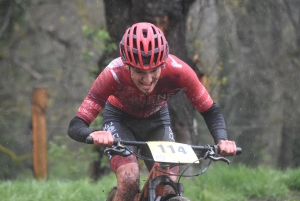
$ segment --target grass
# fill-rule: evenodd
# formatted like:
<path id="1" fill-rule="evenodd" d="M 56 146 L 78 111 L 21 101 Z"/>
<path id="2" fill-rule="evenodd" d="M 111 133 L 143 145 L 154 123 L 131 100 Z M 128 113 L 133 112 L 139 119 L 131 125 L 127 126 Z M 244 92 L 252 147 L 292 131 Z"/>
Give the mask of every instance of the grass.
<path id="1" fill-rule="evenodd" d="M 73 201 L 81 200 L 90 201 L 104 201 L 111 187 L 115 184 L 115 180 L 114 175 L 111 174 L 102 179 L 100 182 L 92 182 L 88 179 L 83 179 L 76 181 L 65 181 L 57 179 L 51 179 L 47 181 L 43 180 L 34 180 L 12 181 L 7 181 L 1 182 L 0 186 L 0 190 L 1 200 L 6 201 L 16 201 L 20 200 L 25 201 Z"/>
<path id="2" fill-rule="evenodd" d="M 261 167 L 254 169 L 248 168 L 242 165 L 237 166 L 235 167 L 218 164 L 212 167 L 203 175 L 193 180 L 193 185 L 187 189 L 185 194 L 193 200 L 200 200 L 207 201 L 220 200 L 220 196 L 222 201 L 240 201 L 253 199 L 268 200 L 284 200 L 288 199 L 289 189 L 287 185 L 283 180 L 284 176 L 283 172 Z"/>
<path id="3" fill-rule="evenodd" d="M 300 197 L 296 198 L 291 198 L 295 193 L 299 195 L 300 185 L 300 169 L 288 170 L 284 172 L 265 167 L 251 168 L 241 165 L 235 166 L 231 165 L 229 166 L 221 164 L 213 164 L 207 172 L 201 176 L 190 179 L 183 178 L 181 181 L 185 187 L 185 191 L 184 195 L 195 201 L 214 201 L 218 200 L 227 201 L 269 200 L 276 201 L 289 201 L 300 200 Z M 88 179 L 80 179 L 76 181 L 64 180 L 57 178 L 52 178 L 46 181 L 42 180 L 25 179 L 10 181 L 0 181 L 0 190 L 1 200 L 6 201 L 14 201 L 18 200 L 27 201 L 54 201 L 75 201 L 79 200 L 92 201 L 96 200 L 100 201 L 104 201 L 109 191 L 116 183 L 114 174 L 109 174 L 97 182 L 92 182 Z M 141 181 L 145 179 L 144 175 Z"/>

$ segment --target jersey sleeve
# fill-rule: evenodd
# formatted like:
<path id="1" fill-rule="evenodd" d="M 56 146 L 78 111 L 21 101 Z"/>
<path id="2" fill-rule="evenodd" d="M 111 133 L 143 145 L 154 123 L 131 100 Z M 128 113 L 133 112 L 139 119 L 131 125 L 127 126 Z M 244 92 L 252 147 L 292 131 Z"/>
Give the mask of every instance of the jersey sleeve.
<path id="1" fill-rule="evenodd" d="M 173 56 L 168 56 L 171 57 L 171 62 L 170 64 L 171 68 L 175 68 L 172 70 L 177 71 L 177 73 L 181 76 L 178 76 L 178 80 L 179 84 L 184 91 L 189 100 L 191 101 L 194 106 L 199 112 L 203 112 L 207 110 L 212 106 L 213 102 L 212 98 L 211 97 L 206 89 L 199 80 L 196 74 L 192 68 L 184 62 L 176 57 L 172 55 Z"/>
<path id="2" fill-rule="evenodd" d="M 96 117 L 97 117 L 101 110 L 104 107 L 107 100 L 110 95 L 114 94 L 117 89 L 119 83 L 115 80 L 114 76 L 114 72 L 112 68 L 108 67 L 106 67 L 99 75 L 94 82 L 89 91 L 87 95 L 80 106 L 76 114 L 76 116 L 77 116 L 84 120 L 87 124 L 91 124 Z"/>

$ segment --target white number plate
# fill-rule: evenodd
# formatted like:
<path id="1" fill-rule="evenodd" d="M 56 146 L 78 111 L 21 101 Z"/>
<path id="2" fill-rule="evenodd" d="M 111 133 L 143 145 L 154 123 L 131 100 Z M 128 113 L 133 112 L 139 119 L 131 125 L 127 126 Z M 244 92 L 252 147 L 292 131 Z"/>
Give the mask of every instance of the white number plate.
<path id="1" fill-rule="evenodd" d="M 190 145 L 179 143 L 174 142 L 156 141 L 147 142 L 147 143 L 151 151 L 153 157 L 156 162 L 177 163 L 187 164 L 192 163 L 199 163 L 198 159 L 195 153 L 191 147 L 190 146 Z"/>

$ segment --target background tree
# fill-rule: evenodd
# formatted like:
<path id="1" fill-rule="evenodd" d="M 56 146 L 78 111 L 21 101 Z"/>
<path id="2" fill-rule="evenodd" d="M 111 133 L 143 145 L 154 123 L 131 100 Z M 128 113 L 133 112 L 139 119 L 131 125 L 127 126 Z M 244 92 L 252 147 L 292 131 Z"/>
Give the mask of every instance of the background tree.
<path id="1" fill-rule="evenodd" d="M 35 76 L 39 77 L 41 75 L 25 64 L 20 62 L 20 57 L 16 55 L 16 51 L 12 50 L 17 46 L 23 32 L 23 28 L 21 25 L 24 19 L 26 13 L 24 11 L 21 6 L 14 1 L 4 0 L 0 0 L 0 61 L 1 65 L 0 70 L 0 106 L 1 104 L 0 113 L 0 141 L 1 149 L 0 162 L 3 166 L 2 171 L 0 171 L 0 178 L 8 179 L 15 176 L 11 173 L 13 172 L 21 171 L 23 164 L 26 168 L 32 166 L 28 160 L 22 161 L 24 163 L 21 165 L 21 161 L 17 162 L 17 156 L 23 155 L 25 153 L 30 153 L 29 142 L 25 143 L 22 141 L 28 137 L 25 135 L 17 136 L 12 134 L 15 133 L 19 134 L 22 130 L 29 135 L 30 129 L 30 122 L 23 121 L 30 112 L 30 111 L 21 106 L 24 100 L 24 96 L 15 97 L 15 93 L 21 90 L 26 94 L 26 89 L 22 88 L 28 79 Z M 18 82 L 17 84 L 15 79 L 19 77 L 24 74 L 25 74 Z M 18 150 L 13 148 L 18 146 Z M 19 151 L 23 149 L 23 153 Z M 12 132 L 12 128 L 15 130 Z M 14 155 L 16 157 L 10 157 Z"/>
<path id="2" fill-rule="evenodd" d="M 238 138 L 238 142 L 244 149 L 244 153 L 238 160 L 255 166 L 262 163 L 267 164 L 277 165 L 275 158 L 279 157 L 279 163 L 282 168 L 291 167 L 295 161 L 295 156 L 292 152 L 298 149 L 294 146 L 295 133 L 300 132 L 296 122 L 299 117 L 299 104 L 297 104 L 298 94 L 294 92 L 299 88 L 299 84 L 293 72 L 299 67 L 294 56 L 298 49 L 299 44 L 295 43 L 293 45 L 287 35 L 293 38 L 292 41 L 297 41 L 297 34 L 286 30 L 295 30 L 298 25 L 294 17 L 299 16 L 299 3 L 294 1 L 266 1 L 262 2 L 258 1 L 217 1 L 219 17 L 219 52 L 222 63 L 223 71 L 228 76 L 228 82 L 220 89 L 222 106 L 228 123 L 229 131 Z M 295 54 L 289 54 L 292 50 Z"/>
<path id="3" fill-rule="evenodd" d="M 279 22 L 283 25 L 282 19 L 277 18 L 275 12 L 280 11 L 284 12 L 285 17 L 289 23 L 283 27 L 282 32 L 279 32 L 285 40 L 284 41 L 287 47 L 286 52 L 281 52 L 280 57 L 281 60 L 275 59 L 280 65 L 278 65 L 278 74 L 283 77 L 279 82 L 279 86 L 283 87 L 281 97 L 283 110 L 282 119 L 283 123 L 281 133 L 281 145 L 280 154 L 278 160 L 278 165 L 281 169 L 285 169 L 289 167 L 298 167 L 300 163 L 299 134 L 300 130 L 299 121 L 300 114 L 299 99 L 299 93 L 296 92 L 300 86 L 297 76 L 294 71 L 300 71 L 300 35 L 299 31 L 300 27 L 300 1 L 292 1 L 284 0 L 283 2 L 276 4 L 271 1 L 272 8 L 274 18 L 276 17 L 277 21 L 276 26 Z M 283 31 L 290 27 L 292 36 L 294 42 L 290 43 L 289 39 Z M 276 36 L 276 31 L 275 27 L 274 34 Z M 279 40 L 273 40 L 277 42 Z"/>

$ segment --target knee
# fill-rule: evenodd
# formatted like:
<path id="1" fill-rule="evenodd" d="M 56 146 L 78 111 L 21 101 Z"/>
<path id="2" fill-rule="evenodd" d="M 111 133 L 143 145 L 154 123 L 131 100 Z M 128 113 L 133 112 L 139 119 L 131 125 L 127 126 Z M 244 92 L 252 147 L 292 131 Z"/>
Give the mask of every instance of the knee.
<path id="1" fill-rule="evenodd" d="M 125 157 L 116 155 L 116 156 L 112 157 L 110 162 L 111 166 L 115 173 L 117 177 L 118 183 L 124 183 L 133 187 L 138 185 L 139 187 L 139 167 L 138 162 L 135 156 L 134 155 L 130 155 Z"/>
<path id="2" fill-rule="evenodd" d="M 135 182 L 139 180 L 139 167 L 137 163 L 127 163 L 129 164 L 125 164 L 119 167 L 116 172 L 117 178 L 120 181 L 125 181 L 127 183 L 137 183 Z"/>
<path id="3" fill-rule="evenodd" d="M 133 155 L 129 155 L 125 157 L 117 155 L 113 156 L 110 160 L 110 164 L 112 169 L 116 174 L 117 172 L 117 170 L 122 166 L 132 163 L 138 164 L 138 162 L 135 156 Z"/>

